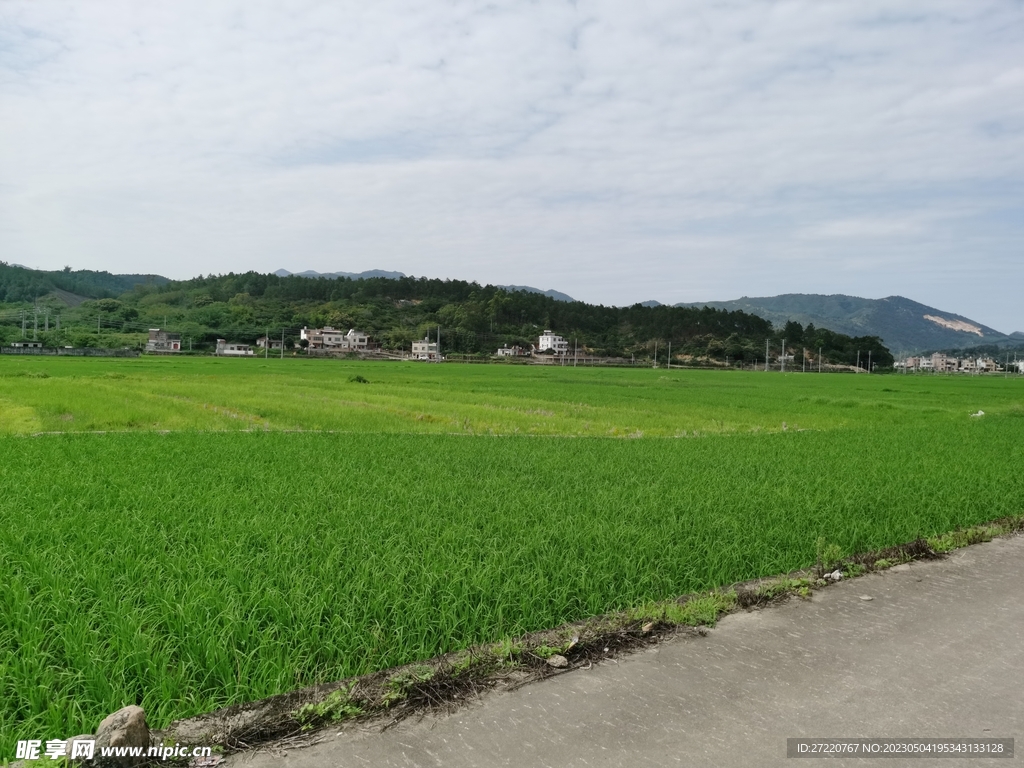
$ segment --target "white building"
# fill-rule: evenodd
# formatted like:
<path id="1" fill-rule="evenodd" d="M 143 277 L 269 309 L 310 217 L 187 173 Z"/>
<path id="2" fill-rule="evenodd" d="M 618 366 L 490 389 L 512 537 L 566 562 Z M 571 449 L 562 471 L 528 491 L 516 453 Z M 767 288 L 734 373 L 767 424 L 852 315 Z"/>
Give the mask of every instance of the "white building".
<path id="1" fill-rule="evenodd" d="M 542 335 L 540 335 L 537 347 L 538 351 L 543 352 L 551 350 L 558 355 L 564 355 L 568 354 L 569 348 L 568 342 L 561 336 L 554 334 L 552 330 L 544 330 Z"/>
<path id="2" fill-rule="evenodd" d="M 282 340 L 265 337 L 261 337 L 256 340 L 256 345 L 261 349 L 269 347 L 270 350 L 281 350 L 284 345 Z"/>
<path id="3" fill-rule="evenodd" d="M 499 357 L 506 357 L 529 356 L 529 351 L 520 346 L 516 345 L 511 347 L 505 345 L 501 348 L 497 349 L 496 354 Z"/>
<path id="4" fill-rule="evenodd" d="M 370 346 L 369 338 L 367 334 L 352 328 L 346 333 L 332 327 L 327 326 L 319 329 L 310 329 L 303 327 L 300 333 L 300 338 L 309 341 L 309 350 L 317 350 L 341 352 L 360 351 L 367 350 Z"/>
<path id="5" fill-rule="evenodd" d="M 431 342 L 427 336 L 421 341 L 412 341 L 412 358 L 422 360 L 439 360 L 437 341 Z"/>
<path id="6" fill-rule="evenodd" d="M 249 344 L 230 343 L 223 339 L 217 339 L 215 356 L 253 356 L 254 352 Z"/>

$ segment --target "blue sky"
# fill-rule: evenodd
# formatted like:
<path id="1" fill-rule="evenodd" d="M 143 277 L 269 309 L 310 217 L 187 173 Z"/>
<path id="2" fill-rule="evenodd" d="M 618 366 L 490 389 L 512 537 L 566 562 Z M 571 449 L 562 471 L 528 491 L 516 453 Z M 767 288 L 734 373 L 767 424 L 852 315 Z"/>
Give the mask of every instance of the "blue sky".
<path id="1" fill-rule="evenodd" d="M 876 298 L 897 293 L 1007 331 L 1024 330 L 1024 8 L 1018 0 L 671 2 L 307 2 L 269 3 L 4 0 L 0 16 L 0 259 L 30 266 L 161 273 L 178 279 L 209 272 L 391 269 L 411 274 L 556 288 L 583 300 L 611 304 L 715 300 L 789 292 L 846 293 Z"/>

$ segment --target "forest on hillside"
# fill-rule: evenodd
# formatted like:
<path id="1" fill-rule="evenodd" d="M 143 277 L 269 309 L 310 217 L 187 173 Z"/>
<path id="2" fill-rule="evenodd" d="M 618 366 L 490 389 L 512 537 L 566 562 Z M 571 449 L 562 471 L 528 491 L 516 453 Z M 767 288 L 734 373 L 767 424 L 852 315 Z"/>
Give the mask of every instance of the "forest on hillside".
<path id="1" fill-rule="evenodd" d="M 18 276 L 28 292 L 41 291 L 30 300 L 2 281 L 11 268 L 0 271 L 0 287 L 7 303 L 0 312 L 0 341 L 6 343 L 22 335 L 22 321 L 27 318 L 26 333 L 42 338 L 46 344 L 68 343 L 78 346 L 136 346 L 144 343 L 146 329 L 157 326 L 181 334 L 186 347 L 209 349 L 218 337 L 249 344 L 266 332 L 294 343 L 302 327 L 357 328 L 370 334 L 386 350 L 408 350 L 413 339 L 435 338 L 440 326 L 444 353 L 487 356 L 504 344 L 530 347 L 542 329 L 551 329 L 590 355 L 646 359 L 666 357 L 669 343 L 675 356 L 722 361 L 764 361 L 766 343 L 777 357 L 784 339 L 788 350 L 821 351 L 826 362 L 854 365 L 860 353 L 866 360 L 869 350 L 880 367 L 892 366 L 892 357 L 877 337 L 852 337 L 792 321 L 779 329 L 755 314 L 704 307 L 641 306 L 617 307 L 558 301 L 538 293 L 515 291 L 463 281 L 407 277 L 401 278 L 331 279 L 251 273 L 198 277 L 191 280 L 159 282 L 140 276 L 117 295 L 93 275 L 110 273 L 38 273 Z M 71 309 L 42 289 L 49 285 L 73 292 L 71 285 L 89 290 L 93 298 Z M 50 314 L 40 322 L 39 309 Z"/>

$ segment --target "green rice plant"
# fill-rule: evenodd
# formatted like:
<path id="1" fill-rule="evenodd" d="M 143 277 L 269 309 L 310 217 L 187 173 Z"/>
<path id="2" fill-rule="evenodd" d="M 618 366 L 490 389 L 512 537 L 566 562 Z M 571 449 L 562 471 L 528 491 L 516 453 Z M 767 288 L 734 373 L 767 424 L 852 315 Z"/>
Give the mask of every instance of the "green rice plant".
<path id="1" fill-rule="evenodd" d="M 928 380 L 930 391 L 902 384 L 883 420 L 869 404 L 881 394 L 883 377 L 779 377 L 713 372 L 581 371 L 521 367 L 377 365 L 353 362 L 197 360 L 0 360 L 0 611 L 0 756 L 12 753 L 17 738 L 59 738 L 92 730 L 103 716 L 128 703 L 141 702 L 154 726 L 223 706 L 369 673 L 635 606 L 654 606 L 672 621 L 697 625 L 712 622 L 735 598 L 712 591 L 729 584 L 808 568 L 843 553 L 869 552 L 928 536 L 937 550 L 996 532 L 936 536 L 1021 512 L 1024 453 L 1017 418 L 1007 415 L 1020 395 L 1001 380 L 965 383 Z M 519 658 L 523 645 L 509 639 L 492 646 L 495 660 Z M 323 716 L 360 706 L 339 696 Z M 807 583 L 779 583 L 762 589 L 807 590 Z M 372 376 L 373 386 L 351 386 L 348 375 Z M 696 592 L 703 596 L 679 606 L 673 598 Z M 814 398 L 854 402 L 839 410 Z M 992 418 L 968 419 L 981 406 Z M 44 369 L 48 379 L 19 375 Z"/>
<path id="2" fill-rule="evenodd" d="M 1021 408 L 1016 382 L 1000 379 L 912 378 L 896 392 L 885 386 L 888 377 L 786 376 L 708 370 L 657 372 L 647 369 L 603 369 L 520 366 L 471 366 L 298 359 L 148 358 L 130 359 L 44 358 L 0 356 L 0 396 L 33 415 L 30 420 L 0 421 L 0 432 L 195 430 L 337 430 L 350 432 L 511 434 L 670 437 L 782 431 L 784 421 L 791 430 L 842 430 L 859 427 L 884 428 L 892 425 L 957 424 L 982 407 L 988 418 L 1011 419 Z"/>

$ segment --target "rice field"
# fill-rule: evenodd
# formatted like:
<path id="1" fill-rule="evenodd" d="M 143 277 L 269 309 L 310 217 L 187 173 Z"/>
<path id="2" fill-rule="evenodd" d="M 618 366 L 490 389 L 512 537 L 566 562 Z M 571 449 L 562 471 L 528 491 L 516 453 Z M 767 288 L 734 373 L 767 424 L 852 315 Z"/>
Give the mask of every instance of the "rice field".
<path id="1" fill-rule="evenodd" d="M 819 535 L 848 552 L 881 547 L 1022 511 L 1024 482 L 1024 382 L 1013 379 L 788 375 L 698 371 L 562 369 L 287 360 L 0 360 L 0 760 L 19 738 L 61 738 L 92 729 L 102 716 L 128 703 L 140 703 L 156 726 L 217 707 L 390 666 L 584 617 L 812 564 Z"/>
<path id="2" fill-rule="evenodd" d="M 299 430 L 390 433 L 613 436 L 671 436 L 781 430 L 784 421 L 789 429 L 827 430 L 898 423 L 918 426 L 938 421 L 957 423 L 980 408 L 992 416 L 1021 408 L 1024 378 L 786 374 L 666 369 L 611 369 L 310 360 L 180 358 L 82 359 L 0 356 L 0 434 L 55 432 L 189 430 L 194 431 Z"/>

